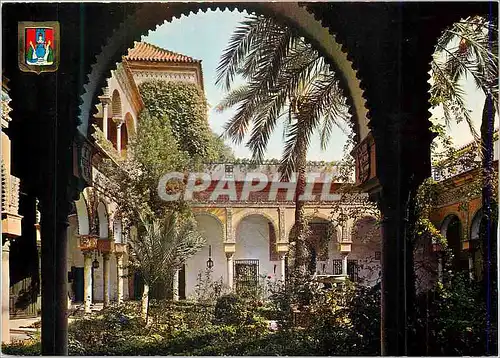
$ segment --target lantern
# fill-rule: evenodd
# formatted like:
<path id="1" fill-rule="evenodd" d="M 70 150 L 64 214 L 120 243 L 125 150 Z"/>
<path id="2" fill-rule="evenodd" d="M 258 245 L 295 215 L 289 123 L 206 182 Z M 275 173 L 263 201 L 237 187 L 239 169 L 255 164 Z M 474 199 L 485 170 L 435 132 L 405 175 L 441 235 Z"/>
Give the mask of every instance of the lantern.
<path id="1" fill-rule="evenodd" d="M 99 261 L 97 260 L 97 256 L 96 254 L 94 261 L 92 263 L 92 268 L 97 269 L 99 268 Z"/>
<path id="2" fill-rule="evenodd" d="M 207 261 L 207 268 L 212 269 L 214 265 L 214 263 L 211 257 L 211 245 L 209 245 L 209 257 Z"/>

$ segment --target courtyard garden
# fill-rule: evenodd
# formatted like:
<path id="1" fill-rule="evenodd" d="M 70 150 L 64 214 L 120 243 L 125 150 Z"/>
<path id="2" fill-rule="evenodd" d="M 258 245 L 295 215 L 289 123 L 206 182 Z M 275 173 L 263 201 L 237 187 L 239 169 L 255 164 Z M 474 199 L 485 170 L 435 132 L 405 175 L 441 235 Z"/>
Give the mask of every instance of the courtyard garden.
<path id="1" fill-rule="evenodd" d="M 252 356 L 267 356 L 380 355 L 380 286 L 368 288 L 348 283 L 327 289 L 313 282 L 298 284 L 292 289 L 281 284 L 266 284 L 270 294 L 268 299 L 261 295 L 262 290 L 247 291 L 242 294 L 224 293 L 215 281 L 204 287 L 195 301 L 151 300 L 149 317 L 146 324 L 141 315 L 141 305 L 139 301 L 130 301 L 105 308 L 101 311 L 76 317 L 69 327 L 69 355 L 190 355 L 213 356 L 223 355 Z M 445 284 L 441 284 L 417 298 L 418 305 L 412 325 L 418 344 L 410 342 L 410 352 L 420 355 L 480 355 L 484 350 L 486 336 L 481 333 L 485 324 L 486 312 L 485 306 L 480 304 L 481 287 L 470 283 L 467 278 L 457 275 Z M 40 338 L 28 340 L 1 347 L 4 353 L 18 355 L 40 355 Z"/>
<path id="2" fill-rule="evenodd" d="M 372 287 L 351 281 L 347 273 L 347 255 L 342 271 L 342 279 L 326 283 L 318 281 L 318 257 L 312 241 L 304 200 L 298 197 L 305 194 L 307 154 L 314 133 L 319 133 L 323 150 L 327 149 L 333 127 L 350 129 L 347 103 L 339 86 L 339 78 L 316 50 L 292 30 L 261 16 L 250 16 L 233 36 L 219 63 L 217 82 L 228 94 L 215 108 L 219 113 L 238 106 L 237 113 L 225 124 L 223 136 L 219 136 L 210 128 L 207 113 L 208 102 L 202 90 L 193 84 L 158 80 L 143 82 L 138 86 L 144 105 L 137 126 L 137 133 L 130 141 L 128 149 L 134 155 L 104 158 L 98 169 L 106 178 L 105 195 L 119 206 L 120 229 L 127 241 L 129 255 L 127 270 L 141 278 L 141 297 L 117 302 L 90 313 L 79 310 L 71 313 L 68 334 L 68 354 L 79 356 L 107 355 L 256 356 L 372 356 L 381 355 L 381 315 L 381 299 L 389 290 L 381 291 L 380 278 Z M 477 145 L 473 148 L 484 160 L 456 158 L 456 150 L 443 124 L 434 124 L 431 129 L 437 138 L 432 147 L 433 168 L 451 175 L 458 165 L 481 170 L 462 199 L 465 204 L 476 197 L 482 199 L 486 219 L 477 230 L 489 259 L 476 265 L 485 277 L 473 279 L 472 268 L 459 268 L 460 259 L 447 242 L 447 237 L 430 219 L 445 188 L 432 178 L 428 178 L 412 192 L 405 219 L 409 223 L 404 235 L 405 271 L 405 288 L 398 291 L 398 311 L 403 304 L 408 315 L 404 325 L 405 350 L 410 355 L 478 355 L 497 351 L 496 299 L 496 249 L 489 246 L 497 221 L 496 211 L 498 177 L 493 168 L 493 150 Z M 162 183 L 164 173 L 198 173 L 209 163 L 235 163 L 234 154 L 224 139 L 240 144 L 249 135 L 247 145 L 252 153 L 251 164 L 264 162 L 271 134 L 279 120 L 285 121 L 283 155 L 277 162 L 284 182 L 297 172 L 297 188 L 293 202 L 295 214 L 293 239 L 288 242 L 286 276 L 284 254 L 282 280 L 275 273 L 247 287 L 233 285 L 233 278 L 218 282 L 213 272 L 212 249 L 196 220 L 196 212 L 187 200 L 164 200 L 159 193 L 180 194 L 189 181 L 182 179 Z M 339 169 L 337 192 L 341 198 L 332 204 L 330 221 L 341 231 L 348 219 L 364 216 L 368 209 L 373 209 L 376 232 L 385 219 L 379 207 L 368 200 L 360 202 L 358 189 L 353 183 L 355 164 L 351 153 L 356 144 L 350 132 L 343 159 L 336 162 Z M 433 59 L 432 106 L 444 106 L 446 124 L 452 117 L 459 121 L 471 121 L 458 93 L 459 84 L 448 79 L 462 76 L 453 60 L 441 64 L 442 54 Z M 207 272 L 199 274 L 195 295 L 179 301 L 179 273 L 190 259 L 206 247 L 208 251 Z M 3 353 L 15 355 L 41 355 L 40 333 L 31 338 L 2 346 Z M 484 49 L 482 22 L 472 18 L 471 27 L 478 41 L 453 39 L 459 43 L 456 56 Z M 488 87 L 493 72 L 498 77 L 497 65 L 485 66 L 478 59 L 477 67 L 486 69 L 481 88 L 486 93 L 485 114 L 497 90 Z M 492 143 L 493 127 L 484 113 L 480 135 L 471 130 L 478 143 Z M 93 134 L 96 144 L 104 151 L 113 152 L 112 145 L 98 126 L 94 125 Z M 90 232 L 99 237 L 97 189 L 90 214 Z M 378 262 L 384 262 L 383 272 L 396 269 L 398 263 L 380 257 L 385 251 L 374 250 Z M 241 75 L 248 84 L 240 88 L 235 86 L 235 75 Z M 442 48 L 448 50 L 450 35 L 439 42 Z M 229 263 L 234 251 L 222 251 Z M 349 237 L 334 244 L 353 243 Z M 229 249 L 234 242 L 223 236 Z"/>

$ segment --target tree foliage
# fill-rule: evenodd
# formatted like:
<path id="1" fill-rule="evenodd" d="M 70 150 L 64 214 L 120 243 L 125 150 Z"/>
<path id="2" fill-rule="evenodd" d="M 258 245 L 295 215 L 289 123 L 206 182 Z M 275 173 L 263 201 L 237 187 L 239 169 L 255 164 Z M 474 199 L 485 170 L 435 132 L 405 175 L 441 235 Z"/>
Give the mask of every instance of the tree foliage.
<path id="1" fill-rule="evenodd" d="M 470 114 L 470 110 L 467 106 L 466 93 L 461 83 L 462 79 L 472 78 L 476 87 L 486 95 L 492 95 L 494 110 L 498 111 L 498 43 L 497 26 L 495 20 L 491 21 L 481 16 L 474 16 L 455 23 L 443 32 L 437 43 L 431 66 L 432 85 L 431 90 L 431 106 L 442 106 L 446 124 L 453 119 L 457 121 L 466 121 L 475 139 L 479 141 L 479 136 L 473 124 L 473 120 Z"/>
<path id="2" fill-rule="evenodd" d="M 141 225 L 138 227 L 137 235 L 141 240 L 131 240 L 130 244 L 133 254 L 131 258 L 132 264 L 136 263 L 143 279 L 151 285 L 164 277 L 168 277 L 173 270 L 181 268 L 185 261 L 201 249 L 205 243 L 204 239 L 197 230 L 195 220 L 191 217 L 183 217 L 173 212 L 169 212 L 163 217 L 158 218 L 141 215 L 140 220 Z"/>
<path id="3" fill-rule="evenodd" d="M 168 210 L 180 211 L 188 209 L 181 201 L 169 202 L 162 201 L 157 194 L 158 181 L 163 174 L 174 171 L 183 171 L 191 165 L 189 156 L 180 150 L 170 128 L 168 121 L 151 116 L 148 111 L 143 111 L 140 116 L 136 136 L 132 138 L 129 145 L 131 155 L 118 163 L 106 159 L 99 167 L 105 176 L 100 177 L 97 184 L 102 186 L 113 200 L 119 206 L 123 219 L 130 225 L 124 225 L 128 228 L 139 223 L 140 215 L 146 213 L 162 216 Z"/>

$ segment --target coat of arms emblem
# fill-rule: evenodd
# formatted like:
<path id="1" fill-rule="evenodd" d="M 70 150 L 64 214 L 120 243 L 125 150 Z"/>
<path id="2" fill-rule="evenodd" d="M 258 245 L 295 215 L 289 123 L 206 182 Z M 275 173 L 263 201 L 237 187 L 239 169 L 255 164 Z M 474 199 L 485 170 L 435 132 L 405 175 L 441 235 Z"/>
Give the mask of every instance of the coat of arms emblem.
<path id="1" fill-rule="evenodd" d="M 22 71 L 29 72 L 34 72 L 38 74 L 42 72 L 53 72 L 57 70 L 59 61 L 59 26 L 58 22 L 29 23 L 25 22 L 21 22 L 18 27 L 19 45 L 19 66 Z"/>

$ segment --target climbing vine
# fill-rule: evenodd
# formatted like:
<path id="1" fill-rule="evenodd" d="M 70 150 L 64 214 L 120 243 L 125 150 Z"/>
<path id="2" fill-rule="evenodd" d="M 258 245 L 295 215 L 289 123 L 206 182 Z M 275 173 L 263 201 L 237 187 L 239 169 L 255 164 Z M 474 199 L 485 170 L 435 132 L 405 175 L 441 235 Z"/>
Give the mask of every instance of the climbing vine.
<path id="1" fill-rule="evenodd" d="M 211 162 L 219 160 L 227 160 L 232 158 L 232 152 L 217 135 L 212 132 L 208 123 L 207 113 L 208 107 L 206 99 L 200 88 L 196 84 L 154 80 L 140 84 L 139 89 L 147 111 L 151 117 L 161 119 L 164 123 L 169 125 L 180 150 L 186 152 L 191 156 L 203 162 Z"/>

